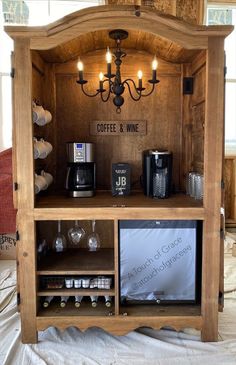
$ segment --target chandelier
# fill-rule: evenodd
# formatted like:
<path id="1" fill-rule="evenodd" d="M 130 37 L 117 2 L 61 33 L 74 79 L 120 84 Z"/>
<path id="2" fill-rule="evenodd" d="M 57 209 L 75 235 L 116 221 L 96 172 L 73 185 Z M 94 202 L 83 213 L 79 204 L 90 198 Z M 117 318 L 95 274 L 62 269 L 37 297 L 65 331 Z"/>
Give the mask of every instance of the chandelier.
<path id="1" fill-rule="evenodd" d="M 82 92 L 89 97 L 95 97 L 100 94 L 102 102 L 107 102 L 112 95 L 113 97 L 113 102 L 116 107 L 117 114 L 121 112 L 121 107 L 124 103 L 124 98 L 122 95 L 127 87 L 130 97 L 135 101 L 139 101 L 142 97 L 146 97 L 152 94 L 155 88 L 155 85 L 160 82 L 157 78 L 157 70 L 158 62 L 155 56 L 152 62 L 152 78 L 147 82 L 151 85 L 150 90 L 145 92 L 146 88 L 143 85 L 143 74 L 140 69 L 137 74 L 138 81 L 137 86 L 133 79 L 129 78 L 122 81 L 121 70 L 122 59 L 127 55 L 121 48 L 121 40 L 128 38 L 128 32 L 124 30 L 118 30 L 113 30 L 109 32 L 109 37 L 116 41 L 116 49 L 113 56 L 108 47 L 106 53 L 107 71 L 104 75 L 101 71 L 99 77 L 99 87 L 93 95 L 85 91 L 84 85 L 89 81 L 84 79 L 83 71 L 84 67 L 80 59 L 77 64 L 79 76 L 77 83 L 81 85 Z M 114 57 L 115 69 L 115 73 L 112 73 L 112 57 Z"/>

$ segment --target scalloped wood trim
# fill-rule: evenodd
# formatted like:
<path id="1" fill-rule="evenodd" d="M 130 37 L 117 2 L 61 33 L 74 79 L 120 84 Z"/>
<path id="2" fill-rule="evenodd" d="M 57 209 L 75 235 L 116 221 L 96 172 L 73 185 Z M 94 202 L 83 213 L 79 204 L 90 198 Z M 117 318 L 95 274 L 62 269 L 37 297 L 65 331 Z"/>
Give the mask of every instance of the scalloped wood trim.
<path id="1" fill-rule="evenodd" d="M 177 331 L 179 331 L 185 328 L 195 328 L 197 331 L 202 329 L 202 316 L 182 316 L 156 317 L 131 317 L 127 316 L 95 317 L 82 317 L 73 316 L 69 317 L 37 317 L 36 324 L 37 322 L 37 330 L 44 330 L 51 326 L 55 327 L 61 330 L 64 330 L 69 327 L 76 327 L 85 332 L 88 328 L 95 327 L 101 328 L 115 335 L 124 335 L 140 327 L 149 327 L 158 330 L 164 327 L 170 327 Z"/>

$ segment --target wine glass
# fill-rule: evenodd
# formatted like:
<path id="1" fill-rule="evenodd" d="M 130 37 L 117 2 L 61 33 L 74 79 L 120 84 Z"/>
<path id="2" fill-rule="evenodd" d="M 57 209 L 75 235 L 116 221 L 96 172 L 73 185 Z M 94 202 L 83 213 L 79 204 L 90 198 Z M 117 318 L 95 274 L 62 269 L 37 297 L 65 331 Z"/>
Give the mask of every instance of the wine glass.
<path id="1" fill-rule="evenodd" d="M 88 236 L 87 241 L 87 246 L 90 252 L 91 251 L 97 251 L 100 247 L 100 238 L 98 234 L 98 233 L 95 232 L 95 228 L 96 222 L 95 220 L 92 220 L 92 233 Z"/>
<path id="2" fill-rule="evenodd" d="M 67 242 L 65 237 L 61 232 L 61 222 L 62 221 L 58 220 L 58 231 L 56 236 L 55 237 L 53 241 L 53 248 L 57 253 L 66 251 L 67 246 Z"/>
<path id="3" fill-rule="evenodd" d="M 81 227 L 79 227 L 79 225 L 78 220 L 75 220 L 75 226 L 71 228 L 68 230 L 68 234 L 69 240 L 70 240 L 72 244 L 77 245 L 81 240 L 84 236 L 85 234 L 85 230 Z"/>

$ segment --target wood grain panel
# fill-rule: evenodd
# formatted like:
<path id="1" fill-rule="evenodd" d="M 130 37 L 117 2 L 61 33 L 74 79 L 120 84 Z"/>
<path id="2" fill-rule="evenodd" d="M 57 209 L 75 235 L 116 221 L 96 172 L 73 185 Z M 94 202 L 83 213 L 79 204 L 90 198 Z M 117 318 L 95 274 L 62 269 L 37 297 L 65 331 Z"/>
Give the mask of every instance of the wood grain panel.
<path id="1" fill-rule="evenodd" d="M 28 39 L 18 39 L 15 43 L 14 61 L 15 71 L 16 69 L 14 80 L 14 112 L 15 144 L 14 149 L 16 157 L 17 169 L 17 181 L 19 188 L 17 196 L 18 205 L 18 209 L 32 209 L 34 206 L 34 197 L 33 174 L 34 165 L 33 156 L 33 146 L 32 135 L 33 137 L 32 126 L 32 66 L 30 50 L 30 43 Z"/>
<path id="2" fill-rule="evenodd" d="M 186 50 L 181 46 L 167 39 L 154 34 L 138 30 L 133 30 L 129 29 L 129 35 L 127 39 L 122 41 L 122 48 L 127 49 L 134 49 L 140 51 L 145 51 L 154 55 L 155 54 L 165 60 L 175 62 L 185 62 L 191 60 L 196 54 L 197 50 Z M 115 42 L 109 38 L 109 31 L 105 30 L 99 30 L 101 31 L 90 32 L 79 36 L 61 45 L 49 50 L 43 51 L 39 51 L 44 60 L 51 63 L 54 62 L 65 62 L 80 57 L 89 52 L 104 49 L 104 54 L 106 47 L 115 48 Z"/>
<path id="3" fill-rule="evenodd" d="M 101 248 L 112 248 L 114 245 L 114 236 L 113 221 L 97 220 L 95 229 L 98 234 L 101 240 Z M 42 222 L 37 222 L 37 236 L 38 242 L 45 238 L 50 247 L 52 247 L 52 243 L 57 233 L 57 221 L 46 221 Z M 91 221 L 80 220 L 79 225 L 85 230 L 86 234 L 81 240 L 79 244 L 79 248 L 87 248 L 87 241 L 88 235 L 92 233 Z M 62 221 L 62 232 L 65 236 L 67 240 L 68 247 L 72 247 L 72 248 L 76 249 L 76 245 L 72 245 L 68 237 L 68 230 L 74 226 L 75 222 L 71 220 L 72 221 Z"/>
<path id="4" fill-rule="evenodd" d="M 124 95 L 125 99 L 121 114 L 117 114 L 111 99 L 108 103 L 102 103 L 99 98 L 89 98 L 83 95 L 76 81 L 77 76 L 72 74 L 56 74 L 57 100 L 57 159 L 58 163 L 57 172 L 57 188 L 60 189 L 64 186 L 66 166 L 66 141 L 81 141 L 94 142 L 96 150 L 97 178 L 97 186 L 101 189 L 109 189 L 111 185 L 111 163 L 116 162 L 127 162 L 131 164 L 131 180 L 134 188 L 140 187 L 139 180 L 142 173 L 142 151 L 151 148 L 166 148 L 172 151 L 174 160 L 173 167 L 173 181 L 177 191 L 179 187 L 179 167 L 181 155 L 180 135 L 181 131 L 180 104 L 180 75 L 174 74 L 161 77 L 157 89 L 151 96 L 136 103 L 132 101 L 126 91 Z M 89 122 L 95 120 L 147 120 L 147 136 L 113 136 L 109 138 L 102 136 L 89 136 Z M 122 74 L 137 80 L 137 71 L 141 68 L 144 74 L 144 85 L 150 76 L 150 68 L 151 56 L 137 55 L 135 65 L 132 57 L 127 56 L 122 67 Z M 96 60 L 95 74 L 93 70 L 93 62 L 87 62 L 87 58 L 84 58 L 85 70 L 84 75 L 90 79 L 87 89 L 90 93 L 98 87 L 98 66 L 104 70 L 103 51 Z M 95 56 L 91 56 L 93 61 Z M 130 74 L 131 66 L 133 70 Z"/>
<path id="5" fill-rule="evenodd" d="M 88 33 L 90 31 L 119 28 L 122 20 L 122 27 L 127 29 L 142 30 L 146 32 L 155 34 L 162 37 L 170 40 L 188 49 L 207 49 L 208 43 L 208 36 L 227 36 L 232 30 L 233 26 L 226 26 L 210 27 L 189 25 L 178 18 L 174 18 L 169 15 L 166 15 L 148 7 L 143 6 L 139 9 L 142 13 L 142 18 L 135 16 L 135 8 L 131 5 L 119 5 L 115 6 L 109 5 L 84 9 L 69 15 L 49 25 L 40 27 L 15 27 L 9 26 L 5 28 L 7 32 L 12 38 L 25 37 L 31 39 L 31 49 L 39 49 L 43 50 L 52 48 L 69 41 L 82 34 Z"/>
<path id="6" fill-rule="evenodd" d="M 194 79 L 194 92 L 192 96 L 192 106 L 197 105 L 203 101 L 205 100 L 205 76 L 206 70 L 204 66 L 203 66 L 197 70 L 193 75 Z"/>
<path id="7" fill-rule="evenodd" d="M 236 219 L 236 157 L 225 157 L 224 164 L 224 171 L 225 193 L 225 216 L 226 220 L 234 221 L 235 223 Z"/>
<path id="8" fill-rule="evenodd" d="M 20 244 L 18 241 L 18 250 L 17 254 L 20 266 L 19 267 L 20 292 L 21 298 L 20 313 L 21 311 L 21 323 L 22 335 L 21 339 L 23 343 L 33 343 L 37 342 L 36 319 L 37 306 L 36 293 L 36 274 L 35 267 L 36 269 L 35 238 L 35 227 L 34 222 L 31 217 L 25 214 L 21 211 L 18 215 L 17 223 L 20 236 Z"/>
<path id="9" fill-rule="evenodd" d="M 202 274 L 202 313 L 204 322 L 202 334 L 203 341 L 217 341 L 218 335 L 218 306 L 219 284 L 220 252 L 220 218 L 221 196 L 222 162 L 222 155 L 224 120 L 224 108 L 223 104 L 224 100 L 224 38 L 213 38 L 209 40 L 209 47 L 207 55 L 206 78 L 206 113 L 205 130 L 204 151 L 205 155 L 204 162 L 204 206 L 206 210 L 206 215 L 203 227 L 203 251 Z"/>
<path id="10" fill-rule="evenodd" d="M 62 330 L 66 329 L 68 327 L 75 326 L 83 331 L 91 327 L 97 326 L 115 335 L 124 335 L 140 327 L 150 327 L 154 329 L 159 329 L 163 327 L 171 327 L 177 330 L 188 328 L 193 328 L 201 330 L 202 326 L 202 317 L 199 315 L 180 315 L 180 309 L 177 314 L 172 316 L 168 314 L 161 316 L 147 316 L 147 311 L 144 316 L 106 316 L 104 319 L 104 310 L 96 315 L 95 313 L 91 317 L 91 308 L 89 315 L 82 316 L 78 316 L 78 312 L 74 311 L 74 315 L 68 316 L 67 311 L 64 311 L 65 315 L 64 316 L 56 315 L 56 311 L 54 307 L 54 311 L 47 315 L 41 310 L 36 320 L 38 330 L 43 330 L 52 325 Z"/>

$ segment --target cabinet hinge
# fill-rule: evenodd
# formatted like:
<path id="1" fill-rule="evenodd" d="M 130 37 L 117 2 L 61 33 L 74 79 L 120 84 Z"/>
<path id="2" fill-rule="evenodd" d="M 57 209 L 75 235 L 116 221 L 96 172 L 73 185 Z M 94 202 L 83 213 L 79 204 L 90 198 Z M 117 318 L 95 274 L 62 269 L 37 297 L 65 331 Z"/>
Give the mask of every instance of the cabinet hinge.
<path id="1" fill-rule="evenodd" d="M 221 180 L 221 189 L 223 190 L 225 188 L 225 184 L 224 180 Z"/>
<path id="2" fill-rule="evenodd" d="M 219 305 L 223 305 L 224 303 L 224 293 L 221 291 L 219 291 L 219 295 L 218 300 Z"/>
<path id="3" fill-rule="evenodd" d="M 13 68 L 11 68 L 11 69 L 10 75 L 13 79 L 15 75 L 15 69 Z"/>
<path id="4" fill-rule="evenodd" d="M 224 230 L 222 227 L 220 230 L 220 238 L 223 239 L 224 239 Z"/>
<path id="5" fill-rule="evenodd" d="M 17 305 L 19 306 L 21 303 L 20 293 L 17 293 Z"/>
<path id="6" fill-rule="evenodd" d="M 16 234 L 16 241 L 19 241 L 20 239 L 19 231 L 17 229 Z"/>
<path id="7" fill-rule="evenodd" d="M 18 187 L 18 183 L 16 182 L 14 182 L 14 191 L 17 191 L 19 186 Z"/>
<path id="8" fill-rule="evenodd" d="M 228 67 L 224 66 L 224 78 L 226 76 L 227 72 L 227 68 Z"/>

